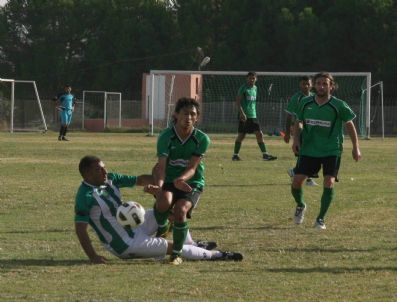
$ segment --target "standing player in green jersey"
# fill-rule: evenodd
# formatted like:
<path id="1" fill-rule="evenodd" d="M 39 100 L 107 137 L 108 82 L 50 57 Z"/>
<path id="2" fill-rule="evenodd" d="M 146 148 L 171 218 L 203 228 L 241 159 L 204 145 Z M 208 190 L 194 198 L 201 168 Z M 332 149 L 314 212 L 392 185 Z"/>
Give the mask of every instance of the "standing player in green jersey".
<path id="1" fill-rule="evenodd" d="M 184 97 L 179 99 L 176 104 L 173 116 L 174 120 L 173 126 L 162 131 L 157 142 L 157 150 L 158 162 L 155 172 L 156 184 L 162 188 L 156 195 L 156 201 L 154 212 L 159 227 L 158 232 L 158 236 L 165 236 L 169 228 L 168 216 L 172 210 L 174 216 L 173 235 L 173 240 L 174 244 L 172 254 L 169 262 L 176 265 L 182 263 L 181 253 L 188 229 L 187 218 L 190 218 L 192 209 L 197 205 L 205 184 L 204 175 L 204 166 L 202 159 L 210 143 L 210 139 L 205 133 L 194 127 L 198 119 L 200 112 L 200 107 L 198 102 L 191 98 Z"/>
<path id="2" fill-rule="evenodd" d="M 291 135 L 291 126 L 293 125 L 300 102 L 304 97 L 311 96 L 314 94 L 311 92 L 312 84 L 310 76 L 302 76 L 299 80 L 299 91 L 292 96 L 289 101 L 286 111 L 287 114 L 286 119 L 286 126 L 284 139 L 285 143 L 289 143 Z M 318 185 L 310 176 L 306 181 L 306 185 L 311 186 L 316 186 Z M 294 168 L 289 168 L 287 172 L 292 179 L 294 175 Z"/>
<path id="3" fill-rule="evenodd" d="M 134 229 L 122 227 L 117 221 L 116 216 L 117 209 L 122 203 L 122 198 L 120 188 L 147 184 L 145 191 L 152 194 L 157 192 L 159 188 L 153 185 L 149 186 L 153 180 L 152 175 L 131 176 L 114 173 L 108 173 L 103 162 L 97 156 L 84 156 L 79 163 L 79 170 L 84 180 L 77 191 L 75 206 L 75 230 L 80 243 L 84 251 L 92 263 L 98 264 L 108 262 L 105 257 L 97 253 L 92 244 L 87 230 L 89 225 L 94 229 L 103 245 L 109 252 L 122 259 L 147 258 L 154 258 L 163 257 L 167 254 L 171 254 L 173 247 L 173 243 L 162 238 L 154 237 L 158 227 L 152 210 L 147 210 L 143 224 Z M 199 247 L 197 243 L 192 241 L 190 234 L 182 248 L 182 256 L 192 260 L 212 260 L 239 261 L 243 259 L 240 253 L 222 252 L 215 250 L 209 251 Z"/>
<path id="4" fill-rule="evenodd" d="M 239 116 L 238 135 L 235 141 L 234 149 L 234 153 L 232 157 L 232 161 L 237 161 L 241 160 L 239 153 L 243 141 L 247 133 L 254 133 L 256 136 L 257 142 L 262 153 L 262 157 L 264 161 L 269 161 L 277 159 L 277 157 L 270 155 L 267 151 L 266 146 L 264 142 L 263 135 L 257 117 L 256 109 L 257 89 L 256 83 L 257 77 L 255 72 L 249 72 L 246 78 L 247 82 L 240 87 L 236 99 L 236 104 L 239 111 Z"/>
<path id="5" fill-rule="evenodd" d="M 291 191 L 297 205 L 294 217 L 295 224 L 301 224 L 304 219 L 304 214 L 307 209 L 303 196 L 302 186 L 307 177 L 318 173 L 322 166 L 324 178 L 324 187 L 321 199 L 321 204 L 320 211 L 315 222 L 315 227 L 319 229 L 326 229 L 324 218 L 334 196 L 334 185 L 340 165 L 343 140 L 343 126 L 345 126 L 353 145 L 352 155 L 354 160 L 357 161 L 361 159 L 361 154 L 356 130 L 353 121 L 356 116 L 347 103 L 333 96 L 332 93 L 335 88 L 335 83 L 333 77 L 329 73 L 323 72 L 315 75 L 313 79 L 315 91 L 315 95 L 304 98 L 299 106 L 297 113 L 297 122 L 294 126 L 294 137 L 292 149 L 295 154 L 299 154 L 292 185 Z"/>

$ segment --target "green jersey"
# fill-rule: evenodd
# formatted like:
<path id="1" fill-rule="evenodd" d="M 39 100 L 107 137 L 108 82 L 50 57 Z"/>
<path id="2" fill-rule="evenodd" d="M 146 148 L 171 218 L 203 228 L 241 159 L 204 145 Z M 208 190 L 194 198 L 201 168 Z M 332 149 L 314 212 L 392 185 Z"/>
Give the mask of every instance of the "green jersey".
<path id="1" fill-rule="evenodd" d="M 242 97 L 240 104 L 247 118 L 257 118 L 256 111 L 257 88 L 258 87 L 254 84 L 251 88 L 248 84 L 244 84 L 239 88 L 238 92 L 238 96 Z"/>
<path id="2" fill-rule="evenodd" d="M 356 116 L 347 103 L 332 96 L 329 101 L 321 105 L 318 104 L 315 100 L 315 96 L 310 96 L 301 100 L 297 114 L 297 119 L 303 122 L 303 128 L 301 134 L 301 138 L 300 155 L 315 157 L 340 156 L 343 148 L 343 124 L 354 119 Z"/>
<path id="3" fill-rule="evenodd" d="M 75 222 L 89 223 L 96 233 L 106 249 L 114 253 L 119 254 L 123 253 L 131 244 L 134 237 L 134 232 L 130 229 L 125 228 L 118 223 L 116 219 L 116 213 L 118 206 L 122 204 L 121 195 L 119 188 L 124 187 L 131 187 L 135 186 L 137 180 L 137 176 L 129 176 L 112 173 L 108 173 L 108 179 L 103 186 L 97 187 L 91 185 L 83 181 L 78 190 L 75 201 Z"/>
<path id="4" fill-rule="evenodd" d="M 287 108 L 285 111 L 289 114 L 295 117 L 296 117 L 300 102 L 303 98 L 307 97 L 307 95 L 306 95 L 300 91 L 296 93 L 290 98 L 290 99 L 288 103 Z M 310 96 L 314 95 L 311 91 L 308 96 Z"/>
<path id="5" fill-rule="evenodd" d="M 183 140 L 179 137 L 174 127 L 170 128 L 167 128 L 163 130 L 158 139 L 157 146 L 157 157 L 167 157 L 167 161 L 165 183 L 171 183 L 183 173 L 187 167 L 192 156 L 203 157 L 210 143 L 209 137 L 203 132 L 198 129 L 194 128 L 192 133 L 187 139 Z M 186 182 L 193 187 L 203 188 L 205 184 L 204 171 L 204 164 L 201 160 L 193 177 Z"/>

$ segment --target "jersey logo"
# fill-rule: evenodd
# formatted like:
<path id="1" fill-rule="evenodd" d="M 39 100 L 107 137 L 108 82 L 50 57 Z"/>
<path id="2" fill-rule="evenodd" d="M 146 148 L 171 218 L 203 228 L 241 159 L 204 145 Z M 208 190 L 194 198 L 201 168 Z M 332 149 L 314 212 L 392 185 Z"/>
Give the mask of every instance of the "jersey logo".
<path id="1" fill-rule="evenodd" d="M 310 119 L 306 119 L 305 122 L 308 125 L 314 126 L 327 127 L 327 128 L 331 127 L 331 122 L 329 121 L 320 120 Z"/>
<path id="2" fill-rule="evenodd" d="M 173 166 L 188 167 L 186 166 L 189 164 L 189 160 L 179 159 L 175 160 L 170 160 L 169 163 L 172 167 Z"/>

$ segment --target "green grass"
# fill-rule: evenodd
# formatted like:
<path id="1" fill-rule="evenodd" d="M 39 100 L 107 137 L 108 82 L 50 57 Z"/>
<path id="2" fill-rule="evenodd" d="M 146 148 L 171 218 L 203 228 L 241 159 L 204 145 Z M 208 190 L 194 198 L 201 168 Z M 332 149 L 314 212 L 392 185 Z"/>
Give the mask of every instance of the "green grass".
<path id="1" fill-rule="evenodd" d="M 254 136 L 248 136 L 241 149 L 242 162 L 231 162 L 234 135 L 211 135 L 212 144 L 206 157 L 207 187 L 190 223 L 193 236 L 217 241 L 221 249 L 241 251 L 246 258 L 240 263 L 204 262 L 187 261 L 177 267 L 150 260 L 120 261 L 103 250 L 94 234 L 90 233 L 97 250 L 111 259 L 110 265 L 89 265 L 74 233 L 74 197 L 81 180 L 77 168 L 79 159 L 86 154 L 96 154 L 103 158 L 109 170 L 135 175 L 149 172 L 156 159 L 155 152 L 156 138 L 140 134 L 70 133 L 71 142 L 58 142 L 56 133 L 39 134 L 33 133 L 0 134 L 0 301 L 397 301 L 397 202 L 397 139 L 376 139 L 360 141 L 364 160 L 358 163 L 352 161 L 350 140 L 346 141 L 340 176 L 341 182 L 336 184 L 336 195 L 326 218 L 327 230 L 320 232 L 312 228 L 318 209 L 322 189 L 318 187 L 305 188 L 305 197 L 309 207 L 303 226 L 294 226 L 292 219 L 294 204 L 290 192 L 290 180 L 285 171 L 295 162 L 289 147 L 279 138 L 266 138 L 269 151 L 280 158 L 275 162 L 262 162 Z M 147 207 L 153 206 L 153 198 L 143 192 L 141 188 L 124 189 L 124 199 L 137 200 Z"/>

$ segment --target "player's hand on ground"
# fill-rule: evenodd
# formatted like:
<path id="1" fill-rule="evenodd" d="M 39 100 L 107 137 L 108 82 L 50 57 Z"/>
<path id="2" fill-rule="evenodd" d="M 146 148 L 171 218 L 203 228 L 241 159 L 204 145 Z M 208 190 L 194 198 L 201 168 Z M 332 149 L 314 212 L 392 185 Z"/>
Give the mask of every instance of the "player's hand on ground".
<path id="1" fill-rule="evenodd" d="M 156 195 L 160 189 L 160 187 L 156 185 L 150 184 L 149 184 L 144 187 L 144 192 L 151 194 L 155 196 L 156 196 Z"/>
<path id="2" fill-rule="evenodd" d="M 108 261 L 108 259 L 103 256 L 99 255 L 96 255 L 92 257 L 91 256 L 90 260 L 92 264 L 106 264 Z"/>
<path id="3" fill-rule="evenodd" d="M 192 191 L 192 187 L 184 181 L 180 179 L 175 179 L 173 183 L 176 188 L 182 191 L 186 192 L 190 192 Z"/>

